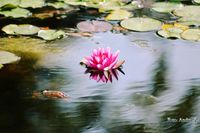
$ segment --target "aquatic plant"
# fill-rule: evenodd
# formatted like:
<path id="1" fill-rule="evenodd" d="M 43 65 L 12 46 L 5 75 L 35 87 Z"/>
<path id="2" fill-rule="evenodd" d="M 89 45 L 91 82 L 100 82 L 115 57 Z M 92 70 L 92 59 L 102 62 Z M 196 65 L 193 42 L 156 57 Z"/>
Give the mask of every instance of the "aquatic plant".
<path id="1" fill-rule="evenodd" d="M 126 61 L 122 60 L 124 61 L 118 61 L 119 50 L 118 49 L 115 53 L 111 53 L 111 49 L 109 47 L 107 48 L 102 48 L 94 49 L 92 55 L 90 56 L 85 57 L 82 61 L 82 62 L 80 63 L 85 65 L 87 69 L 85 72 L 86 73 L 90 73 L 90 78 L 99 81 L 108 82 L 108 81 L 112 82 L 112 76 L 114 76 L 117 80 L 118 78 L 118 74 L 117 70 L 118 70 L 124 74 L 124 73 L 121 69 L 122 64 Z"/>
<path id="2" fill-rule="evenodd" d="M 96 70 L 105 71 L 115 69 L 120 66 L 117 65 L 118 61 L 119 50 L 117 51 L 113 54 L 112 55 L 111 51 L 109 47 L 105 49 L 103 48 L 94 49 L 92 55 L 90 56 L 85 57 L 82 62 L 84 64 L 89 68 L 98 69 Z M 121 64 L 120 64 L 121 66 L 124 62 Z"/>

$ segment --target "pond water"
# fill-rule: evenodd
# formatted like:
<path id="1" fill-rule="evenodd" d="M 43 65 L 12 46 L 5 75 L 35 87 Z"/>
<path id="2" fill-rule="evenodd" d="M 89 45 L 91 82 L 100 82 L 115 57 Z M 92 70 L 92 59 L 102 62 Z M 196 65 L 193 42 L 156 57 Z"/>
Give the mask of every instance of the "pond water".
<path id="1" fill-rule="evenodd" d="M 0 86 L 1 90 L 0 97 L 0 133 L 39 133 L 43 132 L 52 133 L 135 133 L 162 133 L 166 132 L 175 133 L 181 132 L 186 133 L 198 133 L 200 129 L 200 106 L 199 102 L 200 76 L 200 47 L 199 42 L 193 42 L 182 40 L 169 40 L 156 36 L 154 32 L 147 32 L 143 33 L 137 32 L 129 32 L 125 34 L 108 32 L 97 33 L 92 37 L 88 38 L 80 37 L 71 37 L 56 41 L 54 46 L 62 49 L 61 51 L 49 53 L 45 56 L 36 64 L 26 61 L 8 65 L 1 70 L 0 77 Z M 120 53 L 119 58 L 125 60 L 123 67 L 124 75 L 119 73 L 119 79 L 109 83 L 98 82 L 89 78 L 89 74 L 85 74 L 85 68 L 79 64 L 83 57 L 90 55 L 93 49 L 100 47 L 110 47 L 113 52 L 119 49 Z M 45 89 L 56 90 L 62 91 L 70 97 L 66 100 L 36 98 L 32 98 L 33 91 L 40 91 Z"/>

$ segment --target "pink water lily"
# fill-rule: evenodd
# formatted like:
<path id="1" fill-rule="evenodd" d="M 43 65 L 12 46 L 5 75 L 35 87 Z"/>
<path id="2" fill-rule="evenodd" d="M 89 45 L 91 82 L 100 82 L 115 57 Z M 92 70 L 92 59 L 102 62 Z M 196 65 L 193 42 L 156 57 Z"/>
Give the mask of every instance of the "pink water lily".
<path id="1" fill-rule="evenodd" d="M 113 54 L 112 55 L 111 51 L 109 47 L 105 49 L 103 48 L 94 49 L 92 55 L 90 56 L 85 57 L 82 62 L 82 63 L 86 65 L 86 67 L 94 69 L 101 71 L 106 71 L 118 68 L 120 66 L 124 63 L 124 61 L 118 62 L 119 49 L 118 51 L 117 51 Z"/>

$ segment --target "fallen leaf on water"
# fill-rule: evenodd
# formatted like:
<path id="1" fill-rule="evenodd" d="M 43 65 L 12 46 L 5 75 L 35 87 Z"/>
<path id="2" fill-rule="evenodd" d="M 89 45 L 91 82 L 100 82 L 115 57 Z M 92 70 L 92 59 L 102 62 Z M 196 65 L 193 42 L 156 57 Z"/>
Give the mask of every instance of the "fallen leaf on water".
<path id="1" fill-rule="evenodd" d="M 81 37 L 92 37 L 94 35 L 92 33 L 86 32 L 79 32 L 77 33 L 68 33 L 66 34 L 70 36 Z"/>
<path id="2" fill-rule="evenodd" d="M 48 98 L 59 98 L 64 99 L 62 98 L 67 98 L 69 97 L 65 95 L 64 92 L 58 91 L 48 90 L 44 90 L 42 93 L 42 95 Z"/>

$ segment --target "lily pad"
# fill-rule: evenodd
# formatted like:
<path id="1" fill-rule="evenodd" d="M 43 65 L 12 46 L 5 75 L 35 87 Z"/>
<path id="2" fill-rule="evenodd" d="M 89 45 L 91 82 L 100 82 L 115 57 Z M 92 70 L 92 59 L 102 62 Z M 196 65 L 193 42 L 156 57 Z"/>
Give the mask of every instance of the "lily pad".
<path id="1" fill-rule="evenodd" d="M 21 59 L 21 58 L 12 53 L 5 51 L 0 51 L 0 64 L 2 65 L 3 64 L 7 64 L 15 62 Z"/>
<path id="2" fill-rule="evenodd" d="M 35 8 L 40 8 L 44 6 L 45 6 L 45 1 L 43 0 L 21 0 L 20 5 L 18 6 L 25 8 L 30 8 L 28 7 Z"/>
<path id="3" fill-rule="evenodd" d="M 121 26 L 127 29 L 137 31 L 148 31 L 157 30 L 161 28 L 162 23 L 160 21 L 150 18 L 142 18 L 136 17 L 138 18 L 132 18 L 121 21 Z"/>
<path id="4" fill-rule="evenodd" d="M 20 2 L 20 0 L 0 0 L 0 7 L 6 6 L 7 5 L 18 6 Z"/>
<path id="5" fill-rule="evenodd" d="M 53 3 L 47 3 L 48 6 L 51 6 L 57 9 L 65 9 L 69 7 L 70 6 L 63 2 L 55 2 Z"/>
<path id="6" fill-rule="evenodd" d="M 184 7 L 184 5 L 180 3 L 166 2 L 157 2 L 152 5 L 152 9 L 158 12 L 165 13 L 171 12 L 172 11 L 176 9 L 177 10 L 178 9 L 182 9 L 180 8 Z"/>
<path id="7" fill-rule="evenodd" d="M 109 14 L 106 18 L 106 20 L 120 20 L 127 19 L 133 16 L 132 13 L 125 10 L 115 10 L 110 13 L 112 14 Z"/>
<path id="8" fill-rule="evenodd" d="M 112 29 L 112 25 L 110 23 L 102 21 L 83 21 L 79 23 L 78 22 L 77 27 L 78 29 L 84 32 L 103 32 L 108 31 Z"/>
<path id="9" fill-rule="evenodd" d="M 192 25 L 196 26 L 200 26 L 200 16 L 198 17 L 183 17 L 178 20 L 178 22 L 183 24 L 186 25 L 190 25 L 188 26 Z"/>
<path id="10" fill-rule="evenodd" d="M 188 29 L 189 29 L 189 27 L 178 23 L 174 23 L 176 24 L 164 24 L 162 27 L 163 30 L 158 31 L 157 34 L 165 38 L 181 38 L 181 35 L 180 34 L 184 31 Z"/>
<path id="11" fill-rule="evenodd" d="M 2 63 L 1 65 L 0 63 L 0 70 L 3 66 Z"/>
<path id="12" fill-rule="evenodd" d="M 121 7 L 122 5 L 123 4 L 118 1 L 108 1 L 103 3 L 102 3 L 99 8 L 99 11 L 102 12 L 114 10 L 119 10 Z"/>
<path id="13" fill-rule="evenodd" d="M 200 4 L 200 0 L 193 0 L 195 3 Z"/>
<path id="14" fill-rule="evenodd" d="M 187 6 L 183 7 L 184 8 L 174 10 L 173 13 L 174 14 L 177 16 L 184 17 L 189 17 L 196 18 L 200 17 L 200 12 L 199 14 L 200 10 L 200 6 Z"/>
<path id="15" fill-rule="evenodd" d="M 15 8 L 11 10 L 0 11 L 0 15 L 1 14 L 7 17 L 19 18 L 23 18 L 24 17 L 25 18 L 31 15 L 31 12 L 29 10 L 21 8 Z"/>
<path id="16" fill-rule="evenodd" d="M 195 41 L 200 41 L 200 29 L 189 29 L 185 31 L 181 34 L 181 37 L 186 40 Z"/>
<path id="17" fill-rule="evenodd" d="M 64 35 L 65 37 L 65 32 L 60 30 L 41 30 L 38 32 L 38 36 L 43 39 L 45 40 L 49 40 L 47 41 L 58 39 L 63 37 Z"/>
<path id="18" fill-rule="evenodd" d="M 2 31 L 6 32 L 8 34 L 13 34 L 28 35 L 32 35 L 37 33 L 40 29 L 39 27 L 27 24 L 17 25 L 13 24 L 9 24 L 11 25 L 8 25 L 2 28 Z"/>

